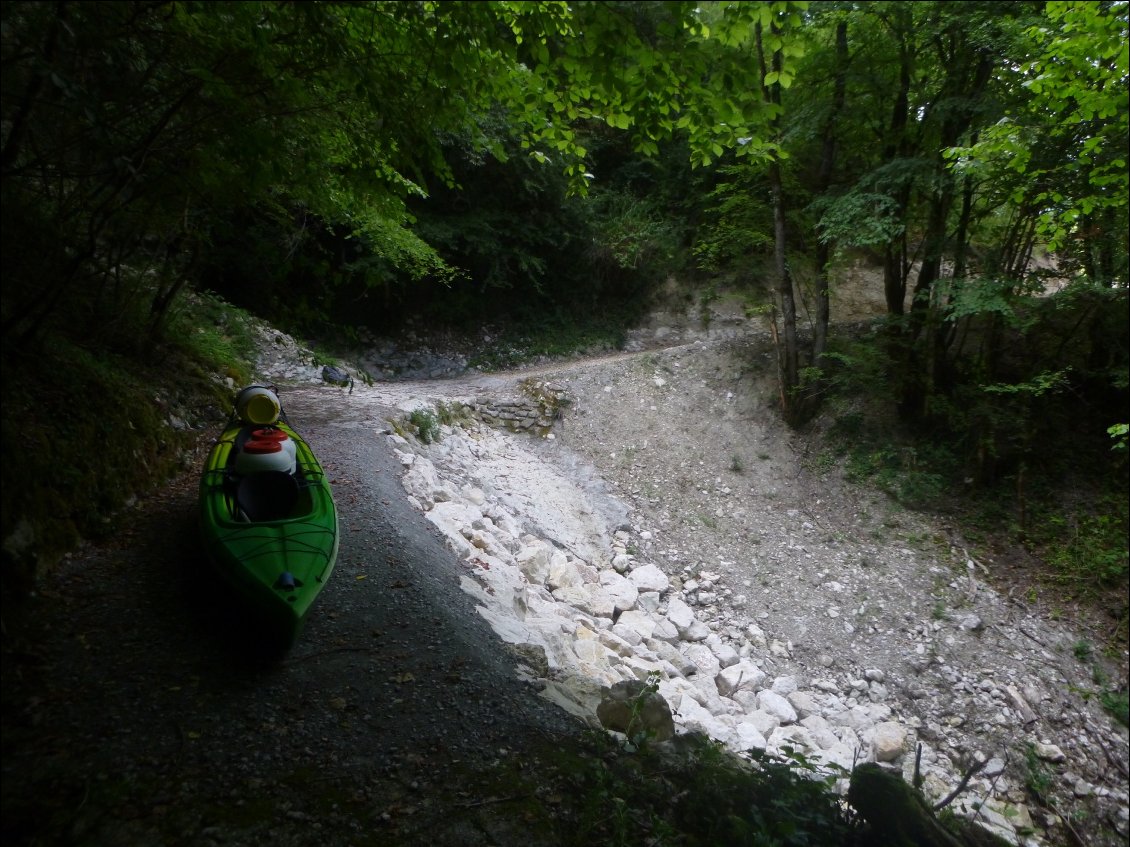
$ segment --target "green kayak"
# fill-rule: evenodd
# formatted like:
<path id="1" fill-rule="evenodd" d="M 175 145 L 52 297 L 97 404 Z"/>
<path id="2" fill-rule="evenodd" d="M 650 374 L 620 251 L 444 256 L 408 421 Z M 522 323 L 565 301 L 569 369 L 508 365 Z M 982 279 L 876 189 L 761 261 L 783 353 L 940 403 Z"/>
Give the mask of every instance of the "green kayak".
<path id="1" fill-rule="evenodd" d="M 339 539 L 336 511 L 329 482 L 307 443 L 278 414 L 275 400 L 276 415 L 260 414 L 266 403 L 238 409 L 208 455 L 200 486 L 201 531 L 206 550 L 223 579 L 239 594 L 266 628 L 265 635 L 279 638 L 289 646 L 297 639 L 309 609 L 329 579 L 335 564 Z"/>

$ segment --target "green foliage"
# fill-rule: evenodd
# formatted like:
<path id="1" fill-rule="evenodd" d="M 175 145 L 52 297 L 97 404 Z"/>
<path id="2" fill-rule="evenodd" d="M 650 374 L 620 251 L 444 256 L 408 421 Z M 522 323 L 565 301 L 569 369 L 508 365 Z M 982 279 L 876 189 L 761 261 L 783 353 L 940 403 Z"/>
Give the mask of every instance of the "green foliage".
<path id="1" fill-rule="evenodd" d="M 436 413 L 430 409 L 420 408 L 411 412 L 408 418 L 409 423 L 413 428 L 417 437 L 426 445 L 441 440 L 440 420 Z"/>
<path id="2" fill-rule="evenodd" d="M 581 352 L 598 352 L 622 348 L 626 338 L 625 327 L 628 321 L 625 315 L 609 310 L 602 313 L 575 314 L 563 311 L 536 314 L 529 312 L 520 312 L 501 327 L 490 348 L 479 352 L 469 360 L 469 366 L 488 371 L 504 370 L 547 357 L 551 358 L 571 355 Z"/>
<path id="3" fill-rule="evenodd" d="M 1130 698 L 1127 691 L 1121 691 L 1109 689 L 1100 693 L 1100 701 L 1106 710 L 1120 723 L 1125 727 L 1130 727 Z"/>
<path id="4" fill-rule="evenodd" d="M 952 476 L 954 460 L 944 447 L 927 445 L 907 446 L 897 449 L 892 446 L 881 446 L 870 448 L 858 444 L 849 454 L 845 469 L 845 477 L 852 482 L 870 481 L 901 504 L 911 509 L 937 509 L 943 504 L 948 480 Z"/>
<path id="5" fill-rule="evenodd" d="M 592 262 L 598 274 L 654 269 L 669 267 L 674 260 L 681 238 L 676 223 L 664 215 L 655 202 L 645 197 L 638 197 L 627 191 L 607 190 L 594 190 L 590 195 L 591 203 L 586 210 L 592 215 L 594 231 Z"/>
<path id="6" fill-rule="evenodd" d="M 840 196 L 826 196 L 817 198 L 811 205 L 809 211 L 819 216 L 815 228 L 821 241 L 834 244 L 843 249 L 867 247 L 889 243 L 903 234 L 905 230 L 905 220 L 899 215 L 900 210 L 895 200 L 889 195 L 860 189 L 856 189 Z"/>
<path id="7" fill-rule="evenodd" d="M 1107 431 L 1114 443 L 1111 448 L 1112 450 L 1125 452 L 1127 448 L 1128 437 L 1130 437 L 1130 425 L 1126 424 L 1117 424 L 1108 428 Z"/>
<path id="8" fill-rule="evenodd" d="M 237 384 L 245 384 L 253 377 L 249 367 L 256 351 L 255 340 L 249 324 L 249 315 L 207 291 L 188 299 L 186 304 L 176 309 L 170 321 L 169 332 L 170 341 L 183 347 L 187 355 L 208 370 L 226 375 Z"/>
<path id="9" fill-rule="evenodd" d="M 1073 647 L 1073 652 L 1076 658 L 1082 662 L 1089 662 L 1093 656 L 1093 648 L 1089 641 L 1083 640 L 1078 640 Z"/>
<path id="10" fill-rule="evenodd" d="M 1038 756 L 1034 745 L 1026 744 L 1025 761 L 1026 774 L 1025 779 L 1025 786 L 1029 793 L 1040 803 L 1044 803 L 1049 796 L 1049 792 L 1055 783 L 1055 776 Z"/>
<path id="11" fill-rule="evenodd" d="M 1013 200 L 1040 207 L 1039 230 L 1052 244 L 1061 246 L 1073 237 L 1073 231 L 1097 210 L 1126 208 L 1129 197 L 1125 144 L 1130 110 L 1123 95 L 1130 75 L 1130 62 L 1127 55 L 1127 10 L 1125 4 L 1053 2 L 1044 5 L 1044 20 L 1025 29 L 1013 55 L 1019 72 L 1014 88 L 1026 95 L 1012 116 L 982 130 L 975 144 L 950 149 L 947 154 L 957 167 L 972 170 L 1011 170 L 1024 178 L 1013 194 Z"/>
<path id="12" fill-rule="evenodd" d="M 1073 592 L 1087 592 L 1089 588 L 1098 589 L 1123 584 L 1130 573 L 1130 557 L 1127 540 L 1130 529 L 1130 507 L 1124 498 L 1110 497 L 1102 501 L 1094 513 L 1068 516 L 1053 514 L 1048 516 L 1038 535 L 1042 542 L 1049 562 L 1055 570 L 1055 580 L 1072 587 Z"/>
<path id="13" fill-rule="evenodd" d="M 232 399 L 212 382 L 209 364 L 197 359 L 191 343 L 162 343 L 150 349 L 150 361 L 142 365 L 130 357 L 86 350 L 63 340 L 29 358 L 6 349 L 4 361 L 4 422 L 0 458 L 3 474 L 3 537 L 7 540 L 1 575 L 6 595 L 20 596 L 81 539 L 100 538 L 119 530 L 124 507 L 138 496 L 146 496 L 182 468 L 186 450 L 198 436 L 190 429 L 173 429 L 169 419 L 195 420 L 204 406 L 221 408 Z M 250 364 L 233 358 L 231 365 L 239 374 L 250 372 Z"/>
<path id="14" fill-rule="evenodd" d="M 765 201 L 764 175 L 760 168 L 747 162 L 718 167 L 715 184 L 704 196 L 705 209 L 703 222 L 693 249 L 694 255 L 701 267 L 709 271 L 724 271 L 759 254 L 766 255 L 773 247 L 773 226 L 771 208 Z"/>

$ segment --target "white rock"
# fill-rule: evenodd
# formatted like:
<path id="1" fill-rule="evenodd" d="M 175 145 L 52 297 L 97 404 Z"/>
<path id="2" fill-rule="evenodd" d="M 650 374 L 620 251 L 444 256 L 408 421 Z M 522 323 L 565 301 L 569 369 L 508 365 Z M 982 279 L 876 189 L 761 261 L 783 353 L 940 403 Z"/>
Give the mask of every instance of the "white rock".
<path id="1" fill-rule="evenodd" d="M 650 616 L 638 610 L 629 610 L 621 613 L 613 627 L 614 630 L 623 629 L 632 631 L 636 636 L 636 643 L 641 640 L 652 638 L 656 629 L 656 621 Z"/>
<path id="2" fill-rule="evenodd" d="M 666 675 L 663 665 L 660 662 L 646 659 L 637 655 L 628 655 L 622 659 L 622 665 L 626 668 L 633 674 L 635 678 L 641 681 L 646 681 L 650 677 L 657 675 Z"/>
<path id="3" fill-rule="evenodd" d="M 600 571 L 599 580 L 600 584 L 611 597 L 617 611 L 623 612 L 634 608 L 638 597 L 638 591 L 634 584 L 614 570 Z"/>
<path id="4" fill-rule="evenodd" d="M 814 752 L 811 757 L 816 762 L 836 765 L 847 771 L 852 770 L 857 758 L 855 746 L 840 742 L 826 748 L 822 748 Z"/>
<path id="5" fill-rule="evenodd" d="M 652 635 L 653 638 L 667 642 L 673 645 L 677 644 L 681 641 L 677 628 L 665 617 L 654 621 L 654 629 Z"/>
<path id="6" fill-rule="evenodd" d="M 464 485 L 460 492 L 464 499 L 477 506 L 481 506 L 486 500 L 486 496 L 482 490 L 476 487 Z"/>
<path id="7" fill-rule="evenodd" d="M 734 728 L 734 733 L 731 740 L 732 746 L 741 751 L 759 750 L 764 751 L 767 746 L 767 741 L 763 733 L 753 724 L 747 721 L 741 721 Z"/>
<path id="8" fill-rule="evenodd" d="M 615 610 L 613 598 L 600 586 L 587 584 L 563 587 L 553 591 L 553 596 L 560 602 L 566 603 L 585 613 L 598 618 L 611 619 Z"/>
<path id="9" fill-rule="evenodd" d="M 768 646 L 768 640 L 763 630 L 756 624 L 751 623 L 746 626 L 746 635 L 753 646 L 759 649 L 766 649 Z"/>
<path id="10" fill-rule="evenodd" d="M 743 720 L 751 724 L 761 732 L 764 736 L 768 737 L 773 731 L 779 727 L 781 723 L 779 718 L 766 712 L 759 710 L 754 710 L 746 714 Z"/>
<path id="11" fill-rule="evenodd" d="M 693 610 L 683 601 L 677 597 L 673 597 L 669 600 L 666 617 L 678 631 L 681 638 L 696 621 Z"/>
<path id="12" fill-rule="evenodd" d="M 580 665 L 583 669 L 587 667 L 598 670 L 609 670 L 611 666 L 611 661 L 615 659 L 615 654 L 594 638 L 576 640 L 572 646 L 573 652 L 577 655 Z"/>
<path id="13" fill-rule="evenodd" d="M 667 575 L 654 564 L 645 564 L 633 569 L 627 576 L 639 592 L 664 592 L 669 589 L 670 583 Z"/>
<path id="14" fill-rule="evenodd" d="M 515 562 L 530 583 L 538 585 L 544 584 L 549 574 L 549 550 L 541 543 L 522 547 L 515 556 Z"/>
<path id="15" fill-rule="evenodd" d="M 1054 744 L 1041 741 L 1032 746 L 1036 756 L 1045 761 L 1056 763 L 1060 763 L 1066 761 L 1066 756 L 1060 747 Z"/>
<path id="16" fill-rule="evenodd" d="M 641 610 L 653 615 L 657 614 L 661 604 L 661 597 L 659 592 L 651 591 L 640 591 L 637 600 L 636 607 Z"/>
<path id="17" fill-rule="evenodd" d="M 773 692 L 787 698 L 791 694 L 797 691 L 799 686 L 796 677 L 786 675 L 775 679 L 770 687 Z"/>
<path id="18" fill-rule="evenodd" d="M 780 726 L 771 733 L 767 740 L 767 748 L 772 752 L 784 752 L 782 748 L 788 747 L 797 752 L 811 752 L 818 748 L 809 732 L 803 727 L 795 725 L 789 726 Z"/>
<path id="19" fill-rule="evenodd" d="M 808 716 L 820 713 L 820 706 L 812 694 L 806 691 L 795 691 L 785 695 L 786 698 L 802 720 Z"/>
<path id="20" fill-rule="evenodd" d="M 680 632 L 682 639 L 688 642 L 699 642 L 705 640 L 711 633 L 710 628 L 704 623 L 698 620 L 694 620 L 690 626 L 684 631 Z"/>
<path id="21" fill-rule="evenodd" d="M 646 647 L 654 652 L 660 659 L 671 665 L 678 676 L 689 676 L 698 672 L 697 666 L 669 642 L 652 638 L 645 642 Z"/>
<path id="22" fill-rule="evenodd" d="M 611 630 L 603 630 L 598 633 L 598 640 L 605 646 L 622 657 L 635 656 L 634 644 L 616 634 L 614 628 Z"/>
<path id="23" fill-rule="evenodd" d="M 784 697 L 769 690 L 764 690 L 758 693 L 758 703 L 761 710 L 778 718 L 782 724 L 791 724 L 797 721 L 797 713 Z"/>
<path id="24" fill-rule="evenodd" d="M 704 639 L 704 643 L 714 654 L 718 659 L 722 667 L 727 667 L 735 664 L 739 661 L 740 657 L 735 649 L 726 643 L 716 633 L 712 633 Z"/>
<path id="25" fill-rule="evenodd" d="M 552 591 L 556 592 L 558 588 L 579 587 L 584 581 L 580 570 L 576 564 L 568 559 L 561 551 L 555 551 L 551 558 L 545 584 Z"/>
<path id="26" fill-rule="evenodd" d="M 678 704 L 675 710 L 680 721 L 686 725 L 692 726 L 692 728 L 702 729 L 705 724 L 713 721 L 713 715 L 699 703 L 697 699 L 689 694 L 684 694 L 676 701 Z"/>
<path id="27" fill-rule="evenodd" d="M 896 722 L 887 721 L 875 725 L 871 733 L 871 748 L 875 761 L 882 762 L 893 762 L 906 751 L 907 739 L 907 731 L 902 725 Z"/>
<path id="28" fill-rule="evenodd" d="M 756 691 L 760 688 L 767 675 L 749 660 L 741 660 L 722 669 L 715 676 L 715 682 L 719 695 L 727 697 L 732 697 L 737 690 Z"/>
<path id="29" fill-rule="evenodd" d="M 720 673 L 721 666 L 717 658 L 710 649 L 703 644 L 688 644 L 681 650 L 698 669 L 698 673 L 712 680 Z"/>

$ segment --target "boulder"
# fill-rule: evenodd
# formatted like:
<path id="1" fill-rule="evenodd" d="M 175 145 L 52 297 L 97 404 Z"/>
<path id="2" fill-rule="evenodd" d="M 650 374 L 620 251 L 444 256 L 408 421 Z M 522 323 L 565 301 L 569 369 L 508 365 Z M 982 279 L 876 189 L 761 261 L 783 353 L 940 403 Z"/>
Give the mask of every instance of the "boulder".
<path id="1" fill-rule="evenodd" d="M 631 740 L 641 734 L 650 739 L 661 742 L 671 739 L 675 732 L 672 712 L 665 698 L 640 680 L 628 680 L 616 684 L 607 689 L 596 711 L 601 725 L 607 729 L 623 733 Z"/>

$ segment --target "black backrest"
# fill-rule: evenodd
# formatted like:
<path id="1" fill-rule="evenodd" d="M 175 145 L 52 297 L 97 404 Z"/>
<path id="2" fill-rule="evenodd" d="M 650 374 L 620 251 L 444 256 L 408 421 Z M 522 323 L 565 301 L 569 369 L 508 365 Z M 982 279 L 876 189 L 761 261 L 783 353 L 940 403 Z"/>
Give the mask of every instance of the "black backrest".
<path id="1" fill-rule="evenodd" d="M 298 483 L 293 475 L 280 471 L 262 471 L 241 477 L 237 485 L 235 497 L 237 506 L 251 522 L 279 520 L 290 516 L 298 497 Z"/>

